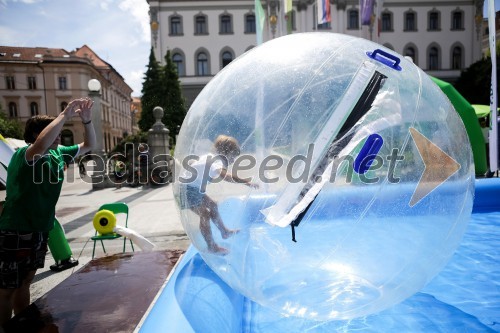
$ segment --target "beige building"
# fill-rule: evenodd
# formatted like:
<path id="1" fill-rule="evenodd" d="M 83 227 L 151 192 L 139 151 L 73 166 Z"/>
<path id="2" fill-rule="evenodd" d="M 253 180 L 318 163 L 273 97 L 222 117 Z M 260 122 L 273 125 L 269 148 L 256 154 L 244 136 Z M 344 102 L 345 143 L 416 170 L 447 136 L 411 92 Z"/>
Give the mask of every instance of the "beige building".
<path id="1" fill-rule="evenodd" d="M 132 97 L 131 111 L 132 117 L 132 134 L 135 134 L 139 132 L 138 122 L 140 118 L 142 111 L 141 97 Z"/>
<path id="2" fill-rule="evenodd" d="M 316 0 L 292 0 L 293 10 L 290 18 L 286 17 L 292 21 L 292 33 L 323 31 L 346 34 L 372 40 L 389 48 L 403 55 L 412 57 L 415 63 L 429 74 L 448 81 L 455 81 L 464 69 L 481 58 L 483 0 L 443 0 L 439 1 L 421 0 L 417 1 L 401 0 L 374 1 L 374 14 L 371 20 L 371 25 L 360 25 L 359 0 L 330 0 L 331 23 L 317 25 Z M 183 92 L 189 106 L 207 82 L 221 69 L 231 61 L 256 45 L 256 19 L 254 0 L 147 0 L 150 7 L 151 41 L 157 60 L 163 62 L 167 50 L 171 50 L 173 63 L 177 66 Z M 265 13 L 264 41 L 279 37 L 287 33 L 285 15 L 282 10 L 283 0 L 261 0 Z"/>
<path id="3" fill-rule="evenodd" d="M 55 116 L 64 109 L 72 99 L 89 96 L 88 83 L 89 79 L 98 79 L 101 84 L 101 108 L 103 147 L 105 151 L 109 151 L 119 142 L 121 138 L 133 132 L 133 127 L 131 109 L 131 99 L 132 88 L 126 84 L 123 77 L 108 63 L 103 61 L 89 46 L 85 45 L 71 52 L 61 49 L 37 47 L 36 48 L 22 47 L 0 46 L 0 102 L 3 111 L 11 118 L 15 118 L 24 123 L 33 115 L 44 114 Z M 66 145 L 81 142 L 83 138 L 83 127 L 79 119 L 75 119 L 66 123 L 62 132 L 62 143 Z"/>

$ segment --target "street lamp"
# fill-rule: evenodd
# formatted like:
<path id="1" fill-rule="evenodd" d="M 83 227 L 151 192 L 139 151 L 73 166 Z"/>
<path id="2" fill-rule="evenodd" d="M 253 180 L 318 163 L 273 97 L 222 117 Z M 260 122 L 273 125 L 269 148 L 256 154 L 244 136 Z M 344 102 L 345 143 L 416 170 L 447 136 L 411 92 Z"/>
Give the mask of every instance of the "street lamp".
<path id="1" fill-rule="evenodd" d="M 103 149 L 103 130 L 102 126 L 101 103 L 101 92 L 100 94 L 101 87 L 101 83 L 96 79 L 92 79 L 88 81 L 89 97 L 94 101 L 93 105 L 92 116 L 92 120 L 96 135 L 96 143 L 95 152 L 102 154 L 104 150 Z"/>
<path id="2" fill-rule="evenodd" d="M 272 37 L 274 39 L 276 34 L 276 30 L 278 22 L 278 15 L 277 17 L 279 10 L 280 2 L 275 0 L 270 0 L 272 1 L 268 1 L 270 13 L 269 11 L 269 21 L 271 29 Z"/>
<path id="3" fill-rule="evenodd" d="M 95 92 L 93 93 L 100 92 L 101 86 L 100 82 L 96 79 L 92 79 L 88 81 L 88 88 L 90 92 Z"/>
<path id="4" fill-rule="evenodd" d="M 156 48 L 157 42 L 158 32 L 159 24 L 156 20 L 152 22 L 151 23 L 151 27 L 152 35 Z"/>
<path id="5" fill-rule="evenodd" d="M 93 149 L 94 170 L 92 176 L 92 184 L 94 189 L 105 187 L 106 181 L 107 183 L 105 165 L 106 167 L 105 158 L 105 153 L 103 147 L 103 132 L 101 108 L 101 83 L 96 79 L 92 79 L 88 81 L 89 97 L 93 100 L 92 121 L 96 136 L 96 143 L 94 151 Z"/>
<path id="6" fill-rule="evenodd" d="M 278 20 L 276 15 L 272 14 L 269 18 L 270 26 L 271 24 L 272 37 L 274 40 L 276 32 L 276 28 L 277 22 Z"/>

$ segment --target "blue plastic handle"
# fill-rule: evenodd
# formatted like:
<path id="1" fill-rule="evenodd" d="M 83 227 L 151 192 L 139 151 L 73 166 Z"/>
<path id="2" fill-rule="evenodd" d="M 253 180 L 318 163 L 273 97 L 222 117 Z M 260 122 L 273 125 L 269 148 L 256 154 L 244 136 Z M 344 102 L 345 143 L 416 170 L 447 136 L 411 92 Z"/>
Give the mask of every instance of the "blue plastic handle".
<path id="1" fill-rule="evenodd" d="M 382 63 L 391 68 L 400 71 L 403 69 L 399 66 L 400 62 L 400 58 L 391 54 L 380 49 L 376 49 L 372 52 L 366 52 L 366 53 L 369 57 Z"/>
<path id="2" fill-rule="evenodd" d="M 359 174 L 363 174 L 368 171 L 381 148 L 383 144 L 383 138 L 378 134 L 371 134 L 366 140 L 364 144 L 354 162 L 353 167 L 355 171 Z"/>

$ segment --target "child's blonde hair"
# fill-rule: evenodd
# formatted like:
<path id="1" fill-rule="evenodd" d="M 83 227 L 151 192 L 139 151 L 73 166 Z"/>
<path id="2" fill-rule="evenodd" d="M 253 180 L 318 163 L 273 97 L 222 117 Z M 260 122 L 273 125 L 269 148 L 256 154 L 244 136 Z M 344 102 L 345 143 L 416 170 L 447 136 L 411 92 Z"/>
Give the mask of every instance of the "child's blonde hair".
<path id="1" fill-rule="evenodd" d="M 225 156 L 234 155 L 240 155 L 240 149 L 238 141 L 233 137 L 224 135 L 219 135 L 216 139 L 214 143 L 214 147 L 215 147 L 217 153 Z"/>

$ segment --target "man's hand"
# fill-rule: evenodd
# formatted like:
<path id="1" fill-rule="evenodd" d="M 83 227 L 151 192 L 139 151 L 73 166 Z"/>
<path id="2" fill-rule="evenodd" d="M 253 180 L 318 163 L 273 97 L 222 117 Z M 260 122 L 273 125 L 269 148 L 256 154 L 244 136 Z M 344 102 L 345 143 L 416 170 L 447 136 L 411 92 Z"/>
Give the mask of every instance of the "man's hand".
<path id="1" fill-rule="evenodd" d="M 80 108 L 81 100 L 82 99 L 75 99 L 71 101 L 70 102 L 62 112 L 67 118 L 67 119 L 71 119 L 74 115 L 76 115 L 77 110 Z"/>
<path id="2" fill-rule="evenodd" d="M 92 117 L 92 112 L 91 112 L 93 104 L 93 101 L 89 98 L 82 98 L 84 99 L 79 99 L 80 102 L 79 107 L 76 111 L 80 117 L 83 123 L 87 123 L 91 121 Z"/>
<path id="3" fill-rule="evenodd" d="M 74 116 L 78 114 L 82 120 L 82 122 L 90 122 L 92 114 L 91 110 L 93 103 L 91 99 L 87 97 L 87 98 L 74 99 L 69 103 L 62 113 L 66 116 L 67 119 L 71 119 Z"/>

